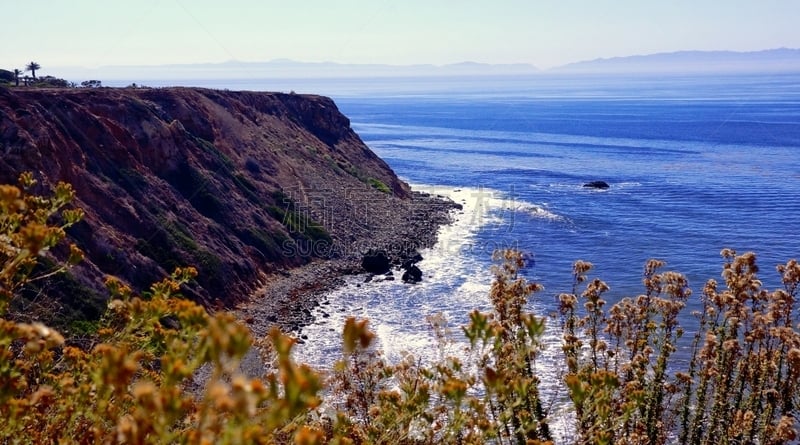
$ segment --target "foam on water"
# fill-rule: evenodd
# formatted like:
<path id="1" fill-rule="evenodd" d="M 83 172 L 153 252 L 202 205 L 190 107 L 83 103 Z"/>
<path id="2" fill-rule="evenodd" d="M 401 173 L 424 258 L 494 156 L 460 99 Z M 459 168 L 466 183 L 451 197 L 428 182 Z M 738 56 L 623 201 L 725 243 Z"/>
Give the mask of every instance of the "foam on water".
<path id="1" fill-rule="evenodd" d="M 513 210 L 517 212 L 524 212 L 534 217 L 554 221 L 565 221 L 564 217 L 548 210 L 546 205 L 539 205 L 523 201 L 516 203 L 518 204 Z"/>
<path id="2" fill-rule="evenodd" d="M 509 212 L 521 212 L 545 220 L 560 221 L 564 218 L 548 210 L 542 205 L 511 199 L 506 193 L 486 188 L 479 188 L 414 185 L 412 189 L 449 198 L 463 207 L 453 212 L 453 223 L 440 228 L 436 245 L 420 252 L 424 258 L 418 265 L 424 274 L 422 283 L 414 285 L 405 284 L 398 279 L 402 271 L 395 270 L 392 281 L 381 276 L 358 275 L 344 278 L 345 285 L 327 294 L 314 314 L 316 321 L 301 332 L 304 342 L 295 349 L 296 358 L 321 368 L 329 368 L 340 354 L 341 342 L 339 333 L 347 317 L 367 318 L 376 332 L 379 346 L 390 360 L 400 358 L 405 351 L 424 357 L 435 341 L 426 317 L 444 313 L 451 325 L 458 326 L 466 323 L 470 311 L 474 309 L 487 310 L 489 306 L 488 293 L 491 284 L 490 259 L 494 250 L 501 246 L 496 243 L 482 243 L 476 236 L 481 230 L 494 225 L 501 226 L 509 220 Z"/>
<path id="3" fill-rule="evenodd" d="M 458 327 L 467 324 L 469 312 L 475 309 L 487 312 L 490 308 L 489 294 L 492 278 L 489 258 L 496 245 L 481 246 L 477 234 L 490 226 L 507 223 L 509 212 L 521 212 L 546 221 L 560 221 L 564 218 L 546 209 L 545 205 L 510 199 L 508 194 L 493 189 L 414 185 L 412 189 L 446 197 L 463 206 L 461 210 L 455 211 L 453 223 L 440 228 L 436 246 L 420 251 L 424 259 L 418 265 L 424 274 L 422 282 L 413 286 L 399 281 L 400 271 L 394 271 L 395 280 L 388 280 L 383 276 L 376 276 L 365 284 L 368 274 L 345 277 L 345 285 L 327 294 L 315 312 L 315 323 L 304 328 L 300 334 L 305 341 L 294 349 L 295 358 L 322 370 L 329 369 L 341 355 L 341 330 L 347 317 L 367 318 L 376 335 L 377 347 L 390 362 L 396 363 L 409 353 L 426 363 L 439 359 L 442 345 L 438 343 L 428 320 L 430 316 L 443 315 L 456 342 L 448 347 L 448 353 L 462 354 L 467 344 Z M 563 411 L 565 392 L 561 384 L 560 339 L 556 326 L 550 326 L 543 340 L 545 348 L 537 364 L 537 371 L 542 380 L 542 391 L 547 401 L 554 400 L 552 427 L 558 438 L 570 431 L 571 414 Z M 547 324 L 557 323 L 550 318 Z"/>
<path id="4" fill-rule="evenodd" d="M 609 302 L 641 293 L 641 264 L 653 257 L 667 261 L 669 269 L 685 273 L 697 296 L 707 278 L 719 278 L 719 249 L 756 250 L 763 272 L 760 276 L 768 289 L 781 286 L 771 267 L 800 253 L 800 240 L 790 223 L 800 216 L 797 149 L 800 145 L 797 81 L 796 77 L 729 79 L 659 80 L 664 94 L 654 94 L 649 87 L 620 101 L 607 96 L 577 100 L 587 92 L 598 92 L 597 84 L 554 86 L 565 96 L 546 99 L 554 84 L 530 84 L 547 94 L 533 101 L 525 90 L 464 99 L 452 97 L 359 99 L 338 101 L 365 142 L 399 174 L 413 182 L 473 186 L 469 189 L 434 187 L 434 193 L 451 195 L 465 207 L 454 225 L 443 228 L 436 248 L 423 253 L 424 282 L 414 287 L 395 282 L 362 284 L 364 277 L 351 277 L 347 287 L 328 297 L 341 309 L 306 331 L 308 360 L 324 364 L 317 340 L 335 345 L 326 359 L 339 355 L 339 332 L 346 313 L 370 317 L 383 347 L 392 357 L 407 349 L 417 356 L 435 357 L 435 343 L 425 320 L 426 315 L 445 312 L 454 328 L 465 323 L 466 314 L 473 308 L 488 309 L 490 255 L 495 248 L 517 247 L 536 257 L 536 264 L 523 273 L 546 287 L 530 306 L 543 314 L 556 309 L 555 295 L 570 289 L 572 262 L 578 258 L 595 263 L 594 275 L 610 283 Z M 549 417 L 555 434 L 568 438 L 571 418 L 559 370 L 563 370 L 558 322 L 551 319 L 537 366 L 546 402 L 555 401 Z M 635 93 L 642 84 L 626 82 L 617 83 L 609 92 Z M 601 179 L 612 185 L 606 192 L 584 188 L 583 183 Z M 682 320 L 690 331 L 695 320 L 686 313 Z"/>
<path id="5" fill-rule="evenodd" d="M 326 295 L 321 306 L 316 309 L 315 323 L 303 329 L 304 342 L 295 349 L 295 358 L 323 369 L 330 368 L 341 351 L 341 329 L 347 317 L 367 318 L 377 335 L 378 346 L 390 360 L 397 360 L 407 351 L 424 358 L 434 358 L 429 353 L 435 350 L 435 340 L 426 320 L 428 316 L 443 313 L 451 319 L 451 324 L 465 322 L 469 309 L 488 306 L 487 292 L 490 280 L 486 259 L 475 243 L 475 235 L 485 224 L 499 224 L 499 219 L 493 215 L 502 200 L 501 194 L 495 190 L 415 185 L 413 189 L 447 197 L 462 205 L 462 209 L 454 214 L 454 222 L 439 229 L 437 245 L 421 251 L 423 259 L 418 265 L 424 274 L 422 283 L 414 285 L 402 283 L 399 279 L 387 280 L 380 275 L 365 284 L 368 274 L 345 277 L 345 285 Z M 402 271 L 394 271 L 397 279 Z"/>

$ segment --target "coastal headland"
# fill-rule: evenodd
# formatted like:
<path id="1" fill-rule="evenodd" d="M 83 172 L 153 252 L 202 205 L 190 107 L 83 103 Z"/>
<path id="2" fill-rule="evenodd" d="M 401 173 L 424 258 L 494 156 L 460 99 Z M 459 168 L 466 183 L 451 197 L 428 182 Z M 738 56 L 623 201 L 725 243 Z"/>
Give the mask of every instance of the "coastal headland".
<path id="1" fill-rule="evenodd" d="M 98 317 L 105 308 L 104 277 L 114 275 L 141 293 L 177 266 L 194 265 L 200 273 L 197 279 L 182 291 L 184 295 L 212 309 L 240 307 L 242 318 L 254 327 L 278 324 L 289 331 L 306 324 L 315 293 L 336 284 L 338 275 L 361 272 L 365 252 L 383 252 L 394 268 L 414 258 L 418 249 L 434 244 L 438 226 L 448 221 L 453 202 L 415 192 L 364 144 L 330 98 L 310 95 L 225 91 L 194 88 L 0 89 L 0 181 L 12 184 L 21 172 L 31 171 L 44 189 L 62 180 L 76 189 L 75 205 L 87 212 L 83 221 L 69 230 L 68 235 L 86 254 L 85 260 L 66 275 L 54 277 L 37 285 L 50 299 L 47 314 L 56 321 Z"/>

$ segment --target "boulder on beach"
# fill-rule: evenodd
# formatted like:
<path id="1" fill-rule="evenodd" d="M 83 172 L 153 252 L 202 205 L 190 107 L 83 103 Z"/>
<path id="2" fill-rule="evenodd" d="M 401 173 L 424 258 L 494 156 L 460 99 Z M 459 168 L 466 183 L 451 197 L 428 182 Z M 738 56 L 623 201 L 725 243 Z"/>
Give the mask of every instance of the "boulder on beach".
<path id="1" fill-rule="evenodd" d="M 403 269 L 407 269 L 419 262 L 423 260 L 422 255 L 416 250 L 411 253 L 408 256 L 403 262 L 401 266 Z"/>
<path id="2" fill-rule="evenodd" d="M 367 272 L 375 274 L 384 274 L 390 271 L 390 260 L 386 252 L 382 250 L 369 250 L 362 258 L 362 268 Z"/>
<path id="3" fill-rule="evenodd" d="M 402 274 L 402 281 L 406 283 L 419 283 L 422 279 L 422 272 L 416 265 L 412 265 Z"/>
<path id="4" fill-rule="evenodd" d="M 595 181 L 588 182 L 582 185 L 586 188 L 607 189 L 611 186 L 606 182 L 601 180 L 597 180 Z"/>

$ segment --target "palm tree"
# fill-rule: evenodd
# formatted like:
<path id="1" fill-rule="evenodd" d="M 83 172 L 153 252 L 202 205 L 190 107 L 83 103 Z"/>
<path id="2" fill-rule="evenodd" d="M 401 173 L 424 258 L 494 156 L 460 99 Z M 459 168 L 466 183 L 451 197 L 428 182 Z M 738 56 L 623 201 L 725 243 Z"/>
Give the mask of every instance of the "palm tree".
<path id="1" fill-rule="evenodd" d="M 32 72 L 32 76 L 35 80 L 36 78 L 36 70 L 40 69 L 42 67 L 37 63 L 32 61 L 25 67 L 26 71 L 30 71 Z"/>
<path id="2" fill-rule="evenodd" d="M 15 86 L 19 86 L 20 75 L 23 74 L 23 71 L 19 69 L 14 69 L 13 74 L 14 72 L 15 78 Z"/>

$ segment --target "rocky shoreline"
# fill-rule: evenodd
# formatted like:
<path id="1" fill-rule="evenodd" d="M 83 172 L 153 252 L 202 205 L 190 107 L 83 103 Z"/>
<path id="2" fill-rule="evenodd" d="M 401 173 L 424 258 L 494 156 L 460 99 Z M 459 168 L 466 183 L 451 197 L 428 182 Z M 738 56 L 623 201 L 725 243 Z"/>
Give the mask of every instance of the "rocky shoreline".
<path id="1" fill-rule="evenodd" d="M 69 276 L 55 276 L 40 284 L 59 311 L 49 311 L 47 322 L 68 326 L 74 321 L 99 318 L 107 304 L 104 277 L 112 274 L 140 293 L 180 266 L 194 265 L 199 276 L 182 290 L 184 296 L 210 308 L 231 308 L 248 299 L 267 278 L 317 259 L 346 257 L 359 248 L 355 243 L 378 241 L 390 231 L 405 231 L 410 224 L 386 215 L 414 201 L 409 187 L 360 139 L 331 98 L 309 95 L 174 87 L 152 88 L 0 89 L 0 183 L 14 184 L 22 171 L 34 172 L 43 192 L 60 181 L 71 184 L 76 194 L 72 204 L 84 210 L 86 217 L 67 232 L 70 239 L 85 252 L 85 260 L 72 269 Z M 325 243 L 345 252 L 327 252 Z"/>
<path id="2" fill-rule="evenodd" d="M 380 217 L 371 222 L 374 227 L 367 238 L 358 240 L 357 248 L 340 248 L 341 256 L 323 260 L 315 260 L 303 266 L 280 271 L 267 278 L 263 286 L 245 302 L 236 307 L 236 315 L 249 326 L 256 338 L 262 338 L 272 326 L 278 326 L 282 331 L 297 334 L 305 326 L 314 322 L 313 309 L 322 304 L 322 297 L 329 291 L 344 284 L 343 276 L 368 272 L 364 268 L 365 253 L 377 254 L 388 260 L 390 279 L 399 279 L 405 270 L 413 270 L 415 263 L 421 259 L 418 250 L 431 247 L 436 243 L 439 228 L 452 222 L 453 213 L 462 206 L 443 196 L 414 192 L 410 200 L 390 200 L 372 203 L 372 212 Z"/>

